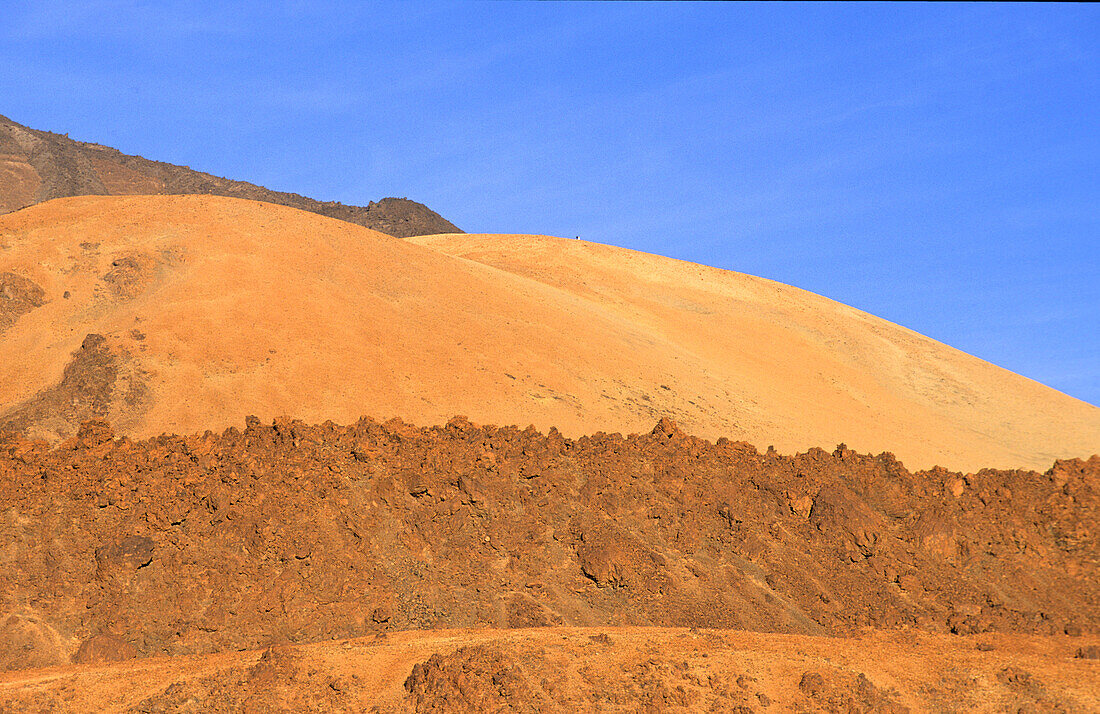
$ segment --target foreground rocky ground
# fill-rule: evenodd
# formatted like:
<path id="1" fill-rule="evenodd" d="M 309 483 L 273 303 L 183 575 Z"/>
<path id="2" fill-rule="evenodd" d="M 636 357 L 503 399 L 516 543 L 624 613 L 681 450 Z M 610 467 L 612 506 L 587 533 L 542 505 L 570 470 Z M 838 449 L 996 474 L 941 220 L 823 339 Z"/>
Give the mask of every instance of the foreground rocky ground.
<path id="1" fill-rule="evenodd" d="M 852 639 L 697 629 L 639 628 L 550 628 L 503 631 L 487 629 L 397 633 L 349 640 L 202 656 L 159 657 L 112 664 L 76 665 L 0 675 L 0 710 L 13 712 L 78 711 L 126 712 L 265 711 L 553 711 L 889 712 L 924 711 L 1029 712 L 1086 712 L 1100 710 L 1100 663 L 1074 654 L 1099 649 L 1096 637 L 995 635 L 930 635 L 914 631 L 866 634 Z"/>
<path id="2" fill-rule="evenodd" d="M 90 422 L 58 449 L 10 436 L 0 447 L 0 671 L 161 655 L 203 654 L 415 630 L 464 627 L 629 626 L 720 628 L 817 635 L 849 635 L 866 627 L 961 635 L 1004 633 L 1075 636 L 1100 634 L 1098 518 L 1100 458 L 1057 462 L 1049 471 L 909 472 L 888 454 L 864 456 L 843 448 L 787 456 L 720 439 L 717 445 L 691 437 L 664 420 L 649 435 L 595 435 L 574 441 L 529 429 L 478 427 L 458 417 L 445 426 L 422 430 L 400 422 L 313 426 L 287 421 L 189 437 L 167 436 L 140 442 L 113 438 L 108 425 Z"/>

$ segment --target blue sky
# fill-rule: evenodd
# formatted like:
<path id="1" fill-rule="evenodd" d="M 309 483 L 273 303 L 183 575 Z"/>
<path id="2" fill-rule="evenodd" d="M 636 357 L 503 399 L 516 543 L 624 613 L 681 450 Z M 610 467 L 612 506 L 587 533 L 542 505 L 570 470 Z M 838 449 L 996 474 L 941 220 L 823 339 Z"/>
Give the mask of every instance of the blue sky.
<path id="1" fill-rule="evenodd" d="M 263 2 L 5 1 L 0 13 L 0 112 L 19 122 L 142 155 L 313 197 L 358 204 L 392 194 L 424 202 L 467 231 L 572 235 L 773 278 L 851 304 L 1091 402 L 1100 405 L 1100 10 L 1088 5 L 837 5 Z"/>

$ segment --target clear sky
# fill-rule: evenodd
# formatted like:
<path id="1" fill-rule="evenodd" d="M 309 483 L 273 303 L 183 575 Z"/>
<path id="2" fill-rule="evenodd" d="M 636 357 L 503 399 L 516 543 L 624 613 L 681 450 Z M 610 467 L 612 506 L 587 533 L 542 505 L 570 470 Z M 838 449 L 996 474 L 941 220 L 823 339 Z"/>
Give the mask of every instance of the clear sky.
<path id="1" fill-rule="evenodd" d="M 0 112 L 20 123 L 268 187 L 356 205 L 391 194 L 422 201 L 467 231 L 540 233 L 587 238 L 768 277 L 822 294 L 896 322 L 1088 401 L 1100 405 L 1100 7 L 1085 5 L 818 5 L 513 3 L 181 2 L 5 0 L 0 6 Z"/>

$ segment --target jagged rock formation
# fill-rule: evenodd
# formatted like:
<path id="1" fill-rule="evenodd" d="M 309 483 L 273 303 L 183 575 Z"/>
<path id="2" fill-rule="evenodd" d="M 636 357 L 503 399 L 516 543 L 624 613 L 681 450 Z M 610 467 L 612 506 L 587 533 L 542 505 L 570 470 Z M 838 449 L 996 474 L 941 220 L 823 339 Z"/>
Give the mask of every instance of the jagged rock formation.
<path id="1" fill-rule="evenodd" d="M 889 454 L 866 456 L 841 447 L 788 456 L 721 439 L 715 444 L 689 436 L 666 420 L 644 435 L 595 434 L 577 440 L 510 427 L 479 427 L 461 418 L 432 429 L 366 419 L 347 427 L 280 421 L 269 427 L 250 417 L 245 428 L 185 437 L 165 436 L 139 442 L 115 438 L 105 422 L 86 422 L 77 436 L 55 449 L 14 436 L 0 442 L 0 613 L 0 670 L 65 663 L 81 657 L 200 653 L 262 647 L 273 641 L 312 642 L 398 630 L 465 627 L 654 626 L 722 628 L 816 635 L 855 633 L 860 627 L 907 628 L 934 633 L 1099 634 L 1100 630 L 1100 459 L 1060 461 L 1047 471 L 909 472 Z"/>
<path id="2" fill-rule="evenodd" d="M 175 165 L 124 154 L 115 149 L 98 144 L 76 141 L 65 135 L 31 129 L 0 115 L 0 215 L 55 198 L 86 195 L 203 194 L 243 198 L 287 206 L 350 222 L 401 238 L 426 234 L 462 232 L 458 228 L 426 206 L 406 198 L 384 198 L 364 206 L 345 205 L 338 202 L 323 202 L 291 193 L 275 191 L 246 182 L 227 179 Z"/>

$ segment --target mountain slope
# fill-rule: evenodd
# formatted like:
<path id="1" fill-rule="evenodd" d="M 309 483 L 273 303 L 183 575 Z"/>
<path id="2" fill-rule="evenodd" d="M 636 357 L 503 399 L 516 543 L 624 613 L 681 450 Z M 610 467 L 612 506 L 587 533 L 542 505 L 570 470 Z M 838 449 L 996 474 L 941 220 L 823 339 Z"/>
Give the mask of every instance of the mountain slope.
<path id="1" fill-rule="evenodd" d="M 98 144 L 75 141 L 64 135 L 30 129 L 0 115 L 0 214 L 55 198 L 86 195 L 183 194 L 203 194 L 236 197 L 284 205 L 357 224 L 397 237 L 460 231 L 455 226 L 424 205 L 404 198 L 386 198 L 363 207 L 318 201 L 295 194 L 274 191 L 246 182 L 229 180 L 183 167 L 129 155 Z"/>
<path id="2" fill-rule="evenodd" d="M 722 399 L 736 426 L 734 434 L 753 443 L 793 450 L 846 441 L 874 451 L 895 450 L 906 455 L 910 464 L 1042 465 L 1062 453 L 1090 454 L 1100 449 L 1100 409 L 902 327 L 815 294 L 766 279 L 606 245 L 542 236 L 506 235 L 439 235 L 414 238 L 415 243 L 537 281 L 605 309 L 703 364 L 706 380 L 695 392 L 676 392 L 665 408 L 693 432 L 717 436 L 690 408 Z"/>
<path id="3" fill-rule="evenodd" d="M 0 424 L 54 440 L 72 434 L 81 418 L 104 417 L 132 436 L 194 432 L 241 423 L 245 414 L 349 423 L 365 415 L 431 425 L 461 413 L 480 423 L 554 426 L 571 436 L 598 431 L 646 432 L 661 415 L 675 418 L 686 431 L 711 439 L 724 436 L 791 451 L 843 442 L 861 451 L 892 451 L 911 468 L 1048 467 L 1052 459 L 1100 452 L 1100 410 L 885 321 L 795 288 L 739 274 L 585 242 L 530 236 L 457 236 L 397 242 L 362 227 L 271 204 L 202 195 L 59 198 L 0 218 L 0 331 Z"/>

